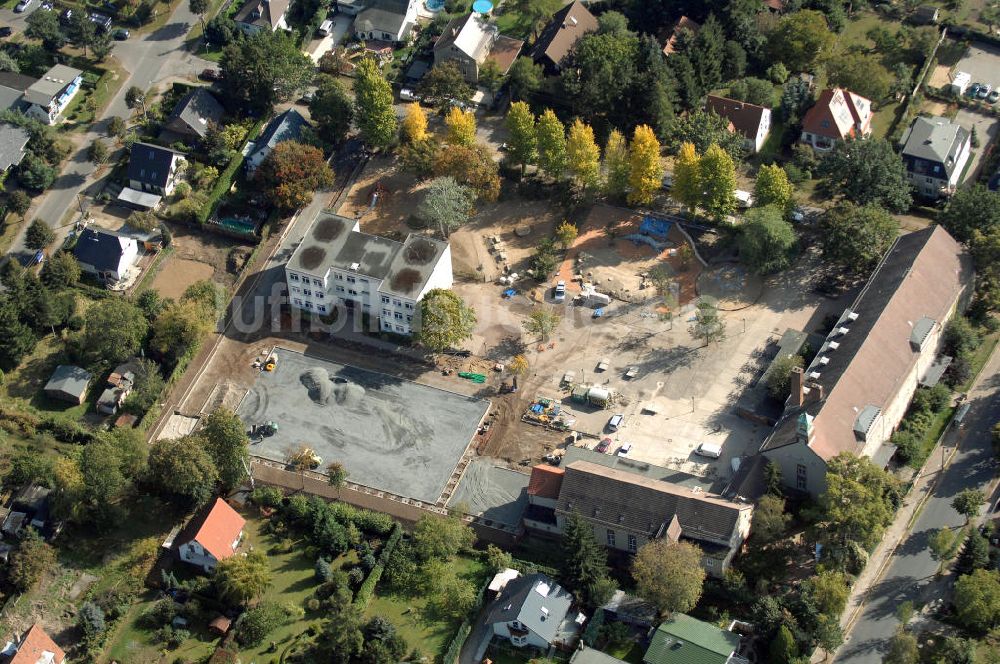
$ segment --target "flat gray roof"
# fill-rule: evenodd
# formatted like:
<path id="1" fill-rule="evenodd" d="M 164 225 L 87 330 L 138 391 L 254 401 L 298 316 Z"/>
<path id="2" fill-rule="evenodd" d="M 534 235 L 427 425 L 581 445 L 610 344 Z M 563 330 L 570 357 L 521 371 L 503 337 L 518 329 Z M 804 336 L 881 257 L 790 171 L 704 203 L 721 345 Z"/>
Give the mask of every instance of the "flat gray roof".
<path id="1" fill-rule="evenodd" d="M 29 102 L 41 105 L 47 105 L 53 98 L 76 78 L 82 75 L 82 71 L 58 63 L 48 71 L 25 91 L 25 97 Z"/>
<path id="2" fill-rule="evenodd" d="M 397 377 L 370 371 L 278 348 L 275 352 L 278 360 L 275 372 L 261 372 L 236 412 L 247 425 L 275 421 L 278 425 L 278 433 L 251 444 L 251 454 L 284 462 L 290 450 L 305 445 L 313 448 L 326 464 L 334 460 L 343 463 L 349 473 L 348 481 L 432 504 L 439 499 L 489 407 L 488 401 L 426 386 Z"/>

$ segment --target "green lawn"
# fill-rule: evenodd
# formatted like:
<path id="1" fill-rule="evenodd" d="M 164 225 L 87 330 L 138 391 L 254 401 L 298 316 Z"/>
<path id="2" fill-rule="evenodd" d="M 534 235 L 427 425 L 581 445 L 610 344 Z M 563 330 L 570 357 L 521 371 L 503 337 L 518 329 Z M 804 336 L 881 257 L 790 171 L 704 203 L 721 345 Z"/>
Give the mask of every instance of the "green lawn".
<path id="1" fill-rule="evenodd" d="M 876 138 L 881 138 L 885 139 L 895 127 L 903 112 L 904 108 L 902 104 L 897 102 L 883 105 L 877 110 L 872 119 L 872 136 Z"/>
<path id="2" fill-rule="evenodd" d="M 528 39 L 531 35 L 532 31 L 529 19 L 522 14 L 512 9 L 506 9 L 503 13 L 495 17 L 495 22 L 499 29 L 501 34 L 507 35 L 519 39 Z"/>
<path id="3" fill-rule="evenodd" d="M 855 46 L 861 46 L 865 48 L 873 48 L 874 44 L 866 35 L 873 27 L 882 26 L 893 32 L 898 28 L 898 24 L 887 20 L 876 13 L 871 11 L 857 12 L 855 19 L 848 21 L 843 31 L 836 36 L 836 44 L 843 49 Z"/>
<path id="4" fill-rule="evenodd" d="M 631 664 L 642 664 L 645 652 L 645 648 L 641 646 L 638 642 L 631 641 L 621 647 L 615 647 L 609 646 L 605 649 L 608 654 Z"/>
<path id="5" fill-rule="evenodd" d="M 42 391 L 52 372 L 58 364 L 69 362 L 64 349 L 64 341 L 50 334 L 40 339 L 32 353 L 25 357 L 17 368 L 7 373 L 0 389 L 0 395 L 11 401 L 18 401 L 43 414 L 56 415 L 69 420 L 79 421 L 88 410 L 99 392 L 96 380 L 92 382 L 87 399 L 83 404 L 77 405 L 48 398 Z"/>
<path id="6" fill-rule="evenodd" d="M 406 597 L 376 594 L 370 603 L 365 613 L 366 617 L 381 616 L 387 618 L 395 625 L 410 649 L 416 648 L 423 654 L 435 660 L 444 650 L 457 631 L 460 622 L 433 620 L 425 611 L 426 597 Z M 485 568 L 478 559 L 460 557 L 454 562 L 454 567 L 459 575 L 470 580 L 479 590 L 485 579 Z"/>

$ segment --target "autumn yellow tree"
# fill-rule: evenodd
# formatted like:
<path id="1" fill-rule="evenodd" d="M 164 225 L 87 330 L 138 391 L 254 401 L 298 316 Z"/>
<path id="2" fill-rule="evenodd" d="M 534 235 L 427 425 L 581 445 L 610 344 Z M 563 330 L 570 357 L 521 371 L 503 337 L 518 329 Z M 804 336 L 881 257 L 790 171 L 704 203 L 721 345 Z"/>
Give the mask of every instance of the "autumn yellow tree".
<path id="1" fill-rule="evenodd" d="M 447 142 L 457 145 L 470 146 L 475 145 L 476 125 L 475 118 L 472 112 L 468 111 L 463 111 L 457 107 L 453 106 L 449 110 L 445 117 L 446 135 Z"/>
<path id="2" fill-rule="evenodd" d="M 628 146 L 625 136 L 615 128 L 610 134 L 605 148 L 604 161 L 605 184 L 604 186 L 605 194 L 611 198 L 616 199 L 624 198 L 628 188 L 629 172 Z"/>
<path id="3" fill-rule="evenodd" d="M 640 125 L 635 128 L 630 148 L 629 161 L 629 180 L 630 190 L 628 194 L 628 203 L 634 205 L 645 205 L 652 202 L 654 194 L 662 185 L 663 169 L 660 157 L 660 145 L 653 130 L 648 125 Z"/>
<path id="4" fill-rule="evenodd" d="M 688 141 L 681 145 L 674 163 L 673 178 L 671 196 L 682 205 L 694 211 L 699 204 L 701 199 L 700 170 L 700 160 L 694 145 Z"/>
<path id="5" fill-rule="evenodd" d="M 569 127 L 566 145 L 568 168 L 570 173 L 580 187 L 585 190 L 589 187 L 597 184 L 600 170 L 600 150 L 595 141 L 593 129 L 578 118 Z"/>
<path id="6" fill-rule="evenodd" d="M 573 224 L 568 221 L 564 221 L 559 225 L 555 231 L 555 235 L 558 240 L 564 249 L 568 249 L 578 236 L 578 228 Z"/>
<path id="7" fill-rule="evenodd" d="M 527 359 L 524 355 L 517 355 L 507 364 L 507 369 L 511 374 L 518 375 L 522 375 L 526 373 L 529 367 L 529 363 Z"/>
<path id="8" fill-rule="evenodd" d="M 418 103 L 414 102 L 407 106 L 406 113 L 401 127 L 403 140 L 407 143 L 416 143 L 424 140 L 427 136 L 427 119 L 426 114 L 422 107 Z"/>

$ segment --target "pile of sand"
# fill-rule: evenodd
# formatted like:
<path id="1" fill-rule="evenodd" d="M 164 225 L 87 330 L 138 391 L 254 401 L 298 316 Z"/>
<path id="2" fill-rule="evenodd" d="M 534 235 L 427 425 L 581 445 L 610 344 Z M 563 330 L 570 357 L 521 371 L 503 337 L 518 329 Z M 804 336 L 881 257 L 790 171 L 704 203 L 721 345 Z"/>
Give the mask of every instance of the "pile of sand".
<path id="1" fill-rule="evenodd" d="M 342 380 L 335 382 L 326 370 L 314 367 L 305 371 L 300 377 L 300 381 L 307 389 L 312 400 L 321 405 L 327 405 L 332 398 L 336 404 L 350 408 L 359 406 L 365 397 L 365 389 L 358 384 Z"/>

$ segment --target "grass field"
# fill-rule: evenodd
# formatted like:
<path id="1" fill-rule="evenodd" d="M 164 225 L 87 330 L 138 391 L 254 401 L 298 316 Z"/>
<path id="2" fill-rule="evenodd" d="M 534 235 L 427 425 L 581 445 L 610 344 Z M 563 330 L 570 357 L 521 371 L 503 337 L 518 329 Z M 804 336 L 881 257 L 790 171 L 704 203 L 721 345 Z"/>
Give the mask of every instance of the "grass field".
<path id="1" fill-rule="evenodd" d="M 88 410 L 96 393 L 96 381 L 92 382 L 88 398 L 83 404 L 77 405 L 48 398 L 42 391 L 56 365 L 70 362 L 65 354 L 63 341 L 52 335 L 46 335 L 37 344 L 32 353 L 25 357 L 17 368 L 7 373 L 0 389 L 0 394 L 10 400 L 19 401 L 41 413 L 60 416 L 78 422 Z"/>

